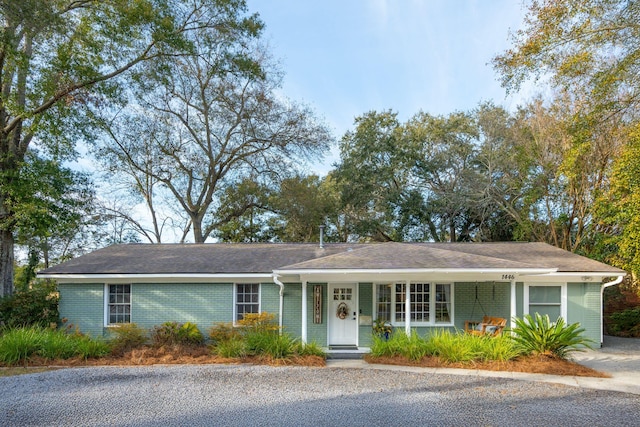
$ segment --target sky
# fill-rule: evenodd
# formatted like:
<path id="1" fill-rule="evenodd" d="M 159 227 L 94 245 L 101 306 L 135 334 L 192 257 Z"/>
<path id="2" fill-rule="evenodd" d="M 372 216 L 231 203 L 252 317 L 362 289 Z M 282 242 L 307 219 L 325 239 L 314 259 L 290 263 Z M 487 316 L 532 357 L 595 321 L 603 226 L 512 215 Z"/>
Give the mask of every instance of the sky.
<path id="1" fill-rule="evenodd" d="M 249 11 L 258 13 L 266 25 L 264 38 L 275 58 L 279 59 L 285 75 L 281 94 L 294 101 L 308 104 L 331 128 L 337 140 L 353 127 L 354 118 L 372 110 L 378 111 L 393 110 L 403 122 L 420 111 L 443 116 L 456 111 L 470 111 L 484 101 L 491 101 L 512 110 L 525 99 L 522 93 L 506 96 L 490 63 L 492 58 L 510 46 L 509 35 L 521 28 L 525 13 L 520 0 L 328 0 L 315 1 L 295 0 L 247 0 Z M 323 162 L 311 168 L 313 172 L 324 174 L 337 159 L 337 147 Z"/>

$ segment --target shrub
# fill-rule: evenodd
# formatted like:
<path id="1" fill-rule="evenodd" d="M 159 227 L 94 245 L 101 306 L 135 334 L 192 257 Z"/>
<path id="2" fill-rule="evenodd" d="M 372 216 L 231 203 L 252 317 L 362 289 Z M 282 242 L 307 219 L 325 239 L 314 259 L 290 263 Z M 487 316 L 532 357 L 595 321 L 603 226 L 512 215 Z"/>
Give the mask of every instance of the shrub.
<path id="1" fill-rule="evenodd" d="M 151 338 L 153 345 L 157 346 L 181 344 L 192 345 L 202 344 L 204 341 L 204 337 L 197 327 L 196 323 L 188 322 L 182 324 L 175 322 L 166 322 L 161 325 L 154 327 L 151 333 Z"/>
<path id="2" fill-rule="evenodd" d="M 128 324 L 121 324 L 117 327 L 110 328 L 109 333 L 114 337 L 109 340 L 112 354 L 118 355 L 143 345 L 148 341 L 148 331 L 134 323 L 130 323 Z"/>
<path id="3" fill-rule="evenodd" d="M 244 327 L 248 331 L 262 332 L 275 331 L 279 331 L 279 326 L 275 322 L 275 315 L 271 313 L 262 312 L 260 313 L 250 313 L 244 314 L 243 319 L 238 321 L 238 325 Z"/>
<path id="4" fill-rule="evenodd" d="M 233 327 L 233 324 L 229 323 L 219 323 L 209 328 L 209 338 L 214 346 L 226 341 L 237 338 L 241 335 L 238 329 Z"/>
<path id="5" fill-rule="evenodd" d="M 11 366 L 20 363 L 24 363 L 42 347 L 42 337 L 41 330 L 37 328 L 18 328 L 16 329 L 10 329 L 5 331 L 0 338 L 0 363 Z"/>
<path id="6" fill-rule="evenodd" d="M 11 328 L 31 326 L 37 326 L 48 327 L 50 324 L 58 322 L 59 315 L 58 308 L 58 295 L 53 286 L 44 286 L 17 292 L 12 295 L 4 297 L 0 299 L 0 324 Z"/>
<path id="7" fill-rule="evenodd" d="M 76 355 L 77 339 L 61 330 L 39 330 L 40 336 L 39 346 L 37 354 L 47 359 L 67 359 Z"/>
<path id="8" fill-rule="evenodd" d="M 444 361 L 452 363 L 459 362 L 469 362 L 480 358 L 481 349 L 479 349 L 482 337 L 478 337 L 468 334 L 453 334 L 448 331 L 440 330 L 432 333 L 428 341 L 428 346 L 432 354 L 437 356 Z"/>
<path id="9" fill-rule="evenodd" d="M 238 337 L 234 337 L 224 341 L 219 342 L 215 348 L 214 351 L 215 354 L 221 357 L 228 358 L 238 358 L 245 357 L 247 353 L 246 345 L 244 339 Z"/>
<path id="10" fill-rule="evenodd" d="M 111 349 L 108 343 L 104 341 L 97 339 L 93 339 L 87 336 L 80 336 L 75 338 L 76 348 L 75 355 L 80 357 L 84 359 L 93 358 L 97 358 L 105 356 L 110 353 Z"/>
<path id="11" fill-rule="evenodd" d="M 609 316 L 608 328 L 608 332 L 614 335 L 623 336 L 640 337 L 640 307 L 629 309 L 614 313 Z"/>
<path id="12" fill-rule="evenodd" d="M 548 315 L 543 316 L 535 312 L 535 318 L 528 314 L 523 319 L 515 318 L 515 327 L 513 331 L 515 334 L 512 338 L 525 354 L 552 354 L 561 358 L 567 358 L 571 352 L 584 350 L 580 346 L 590 348 L 591 340 L 582 336 L 584 329 L 581 329 L 579 323 L 575 323 L 567 325 L 561 316 L 555 322 L 551 322 Z"/>
<path id="13" fill-rule="evenodd" d="M 26 363 L 32 357 L 37 355 L 47 359 L 66 359 L 78 356 L 84 359 L 103 356 L 109 353 L 110 348 L 106 342 L 80 334 L 68 334 L 63 331 L 36 327 L 7 329 L 0 338 L 0 363 L 7 365 L 15 365 L 19 363 Z"/>
<path id="14" fill-rule="evenodd" d="M 305 344 L 301 342 L 296 342 L 294 347 L 294 351 L 297 355 L 302 356 L 318 356 L 326 359 L 326 354 L 325 352 L 318 343 L 314 342 L 307 343 Z"/>

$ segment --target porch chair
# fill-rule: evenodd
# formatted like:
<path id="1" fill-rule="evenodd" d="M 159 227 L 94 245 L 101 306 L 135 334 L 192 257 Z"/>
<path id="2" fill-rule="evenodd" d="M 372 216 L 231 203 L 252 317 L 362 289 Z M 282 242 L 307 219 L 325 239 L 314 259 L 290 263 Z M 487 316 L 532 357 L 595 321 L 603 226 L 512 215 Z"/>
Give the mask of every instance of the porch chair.
<path id="1" fill-rule="evenodd" d="M 504 318 L 489 316 L 485 315 L 481 322 L 475 321 L 465 321 L 465 331 L 470 334 L 482 336 L 483 335 L 488 335 L 494 337 L 500 335 L 506 326 L 506 319 Z"/>

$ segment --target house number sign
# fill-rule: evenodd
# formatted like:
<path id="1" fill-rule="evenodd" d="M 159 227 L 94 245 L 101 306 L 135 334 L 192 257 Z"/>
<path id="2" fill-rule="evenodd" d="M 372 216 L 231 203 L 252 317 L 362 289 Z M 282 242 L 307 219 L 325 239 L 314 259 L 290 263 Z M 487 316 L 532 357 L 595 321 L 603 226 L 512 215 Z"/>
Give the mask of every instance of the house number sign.
<path id="1" fill-rule="evenodd" d="M 313 324 L 322 324 L 322 285 L 314 285 L 314 311 Z"/>

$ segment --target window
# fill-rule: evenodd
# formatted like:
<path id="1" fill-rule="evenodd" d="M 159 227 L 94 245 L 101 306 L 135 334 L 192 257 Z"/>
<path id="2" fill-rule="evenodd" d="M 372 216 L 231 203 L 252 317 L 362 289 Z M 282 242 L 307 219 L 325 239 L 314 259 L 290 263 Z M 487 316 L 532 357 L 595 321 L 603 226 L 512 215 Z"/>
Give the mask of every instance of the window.
<path id="1" fill-rule="evenodd" d="M 377 318 L 386 321 L 391 321 L 391 306 L 392 302 L 391 295 L 391 285 L 381 284 L 377 286 L 377 305 L 376 309 L 377 313 Z"/>
<path id="2" fill-rule="evenodd" d="M 235 305 L 235 315 L 234 317 L 236 321 L 243 319 L 245 314 L 252 313 L 260 313 L 260 288 L 259 284 L 236 284 Z"/>
<path id="3" fill-rule="evenodd" d="M 548 315 L 551 321 L 555 321 L 558 317 L 562 317 L 566 319 L 566 303 L 562 303 L 566 300 L 566 287 L 558 284 L 550 285 L 529 285 L 526 287 L 525 302 L 527 313 L 533 316 L 536 312 L 542 315 Z"/>
<path id="4" fill-rule="evenodd" d="M 126 323 L 131 323 L 131 285 L 127 284 L 122 284 L 120 285 L 108 285 L 107 325 L 112 325 Z"/>
<path id="5" fill-rule="evenodd" d="M 452 301 L 451 292 L 452 284 L 421 283 L 409 283 L 410 312 L 410 322 L 421 324 L 452 324 L 451 305 Z M 378 318 L 396 323 L 404 323 L 406 318 L 406 283 L 395 283 L 393 284 L 377 284 L 376 289 L 376 314 Z"/>

